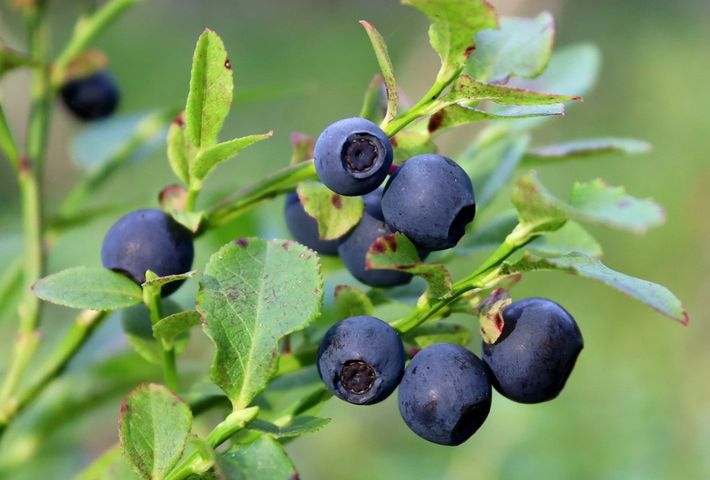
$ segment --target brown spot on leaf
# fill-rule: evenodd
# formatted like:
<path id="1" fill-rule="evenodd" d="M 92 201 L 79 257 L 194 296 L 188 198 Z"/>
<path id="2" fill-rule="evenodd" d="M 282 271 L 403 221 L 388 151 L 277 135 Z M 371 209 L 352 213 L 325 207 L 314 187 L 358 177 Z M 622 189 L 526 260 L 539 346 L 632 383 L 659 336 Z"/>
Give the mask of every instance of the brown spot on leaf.
<path id="1" fill-rule="evenodd" d="M 230 60 L 227 58 L 226 57 L 224 64 L 225 68 L 231 71 L 232 67 Z"/>
<path id="2" fill-rule="evenodd" d="M 398 144 L 396 137 L 395 138 L 394 136 L 390 138 L 390 142 L 393 148 L 397 148 Z"/>
<path id="3" fill-rule="evenodd" d="M 383 237 L 380 237 L 375 240 L 371 245 L 370 249 L 370 253 L 382 254 L 386 251 L 387 247 L 384 240 L 383 241 Z"/>
<path id="4" fill-rule="evenodd" d="M 335 287 L 334 292 L 335 295 L 339 295 L 342 291 L 348 289 L 348 286 L 340 284 Z"/>
<path id="5" fill-rule="evenodd" d="M 341 196 L 337 194 L 333 194 L 331 197 L 331 204 L 337 209 L 341 209 L 342 207 L 342 200 Z"/>
<path id="6" fill-rule="evenodd" d="M 467 47 L 464 53 L 465 57 L 468 58 L 472 52 L 476 49 L 476 47 L 475 45 L 471 45 Z"/>
<path id="7" fill-rule="evenodd" d="M 443 121 L 444 118 L 444 114 L 441 110 L 430 117 L 429 122 L 427 127 L 429 132 L 434 132 L 439 129 Z"/>
<path id="8" fill-rule="evenodd" d="M 281 246 L 284 250 L 288 251 L 290 247 L 293 242 L 289 241 L 284 241 L 281 245 Z"/>
<path id="9" fill-rule="evenodd" d="M 235 242 L 238 246 L 245 248 L 248 246 L 248 242 L 249 243 L 247 238 L 242 238 L 235 240 Z"/>
<path id="10" fill-rule="evenodd" d="M 385 236 L 384 239 L 387 244 L 392 252 L 396 252 L 397 250 L 396 234 L 390 234 L 392 235 Z"/>

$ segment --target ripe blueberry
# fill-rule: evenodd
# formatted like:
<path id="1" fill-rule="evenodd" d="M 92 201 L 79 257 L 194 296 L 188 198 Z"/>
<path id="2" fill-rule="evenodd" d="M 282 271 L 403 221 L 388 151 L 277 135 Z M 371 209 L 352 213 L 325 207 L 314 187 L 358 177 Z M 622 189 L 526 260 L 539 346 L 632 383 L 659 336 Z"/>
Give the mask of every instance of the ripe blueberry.
<path id="1" fill-rule="evenodd" d="M 110 227 L 104 238 L 101 250 L 102 263 L 104 267 L 124 274 L 139 284 L 144 283 L 146 270 L 150 270 L 160 276 L 164 276 L 184 273 L 190 270 L 194 256 L 193 241 L 191 232 L 162 211 L 153 209 L 135 210 L 122 217 Z M 163 286 L 162 291 L 163 296 L 169 295 L 176 290 L 183 282 L 173 282 Z"/>
<path id="2" fill-rule="evenodd" d="M 315 165 L 320 181 L 333 191 L 342 195 L 353 196 L 369 193 L 381 185 L 388 173 L 393 159 L 393 151 L 388 137 L 375 123 L 362 118 L 347 118 L 336 122 L 327 127 L 319 136 L 314 147 L 314 155 Z"/>
<path id="3" fill-rule="evenodd" d="M 120 95 L 118 88 L 112 76 L 107 71 L 99 71 L 89 76 L 69 81 L 61 88 L 61 96 L 68 109 L 80 119 L 86 121 L 91 121 L 106 118 L 114 112 L 118 104 Z"/>
<path id="4" fill-rule="evenodd" d="M 465 232 L 465 226 L 473 220 L 475 213 L 474 193 L 470 178 L 462 168 L 448 158 L 434 154 L 424 154 L 410 158 L 393 174 L 385 188 L 382 203 L 383 214 L 388 224 L 404 234 L 418 246 L 429 251 L 448 249 L 456 245 Z"/>
<path id="5" fill-rule="evenodd" d="M 366 255 L 372 244 L 379 237 L 393 234 L 394 230 L 384 222 L 381 207 L 381 190 L 376 190 L 363 197 L 365 204 L 365 210 L 362 218 L 356 227 L 347 234 L 338 240 L 338 254 L 346 267 L 354 277 L 364 284 L 375 287 L 388 287 L 407 284 L 411 281 L 412 275 L 402 271 L 369 269 L 366 268 Z"/>
<path id="6" fill-rule="evenodd" d="M 483 359 L 491 371 L 493 385 L 501 394 L 512 400 L 523 403 L 538 403 L 553 399 L 561 392 L 583 347 L 583 338 L 574 318 L 560 305 L 548 299 L 540 298 L 527 298 L 513 303 L 503 309 L 502 314 L 504 323 L 501 335 L 494 344 L 483 343 Z"/>
<path id="7" fill-rule="evenodd" d="M 287 225 L 290 232 L 294 239 L 300 243 L 322 254 L 329 255 L 337 255 L 337 240 L 321 240 L 319 237 L 317 221 L 306 212 L 303 207 L 296 192 L 290 192 L 286 197 L 284 214 Z"/>
<path id="8" fill-rule="evenodd" d="M 399 384 L 404 370 L 405 354 L 402 343 L 396 331 L 383 321 L 371 316 L 356 316 L 345 319 L 334 325 L 328 330 L 320 344 L 317 355 L 317 363 L 319 375 L 329 390 L 343 400 L 357 405 L 378 403 L 388 397 Z"/>
<path id="9" fill-rule="evenodd" d="M 428 347 L 416 354 L 407 367 L 399 388 L 398 398 L 400 414 L 409 428 L 422 438 L 435 443 L 454 446 L 464 442 L 474 434 L 487 418 L 491 404 L 491 385 L 483 362 L 471 352 L 460 346 L 448 343 L 438 343 Z"/>

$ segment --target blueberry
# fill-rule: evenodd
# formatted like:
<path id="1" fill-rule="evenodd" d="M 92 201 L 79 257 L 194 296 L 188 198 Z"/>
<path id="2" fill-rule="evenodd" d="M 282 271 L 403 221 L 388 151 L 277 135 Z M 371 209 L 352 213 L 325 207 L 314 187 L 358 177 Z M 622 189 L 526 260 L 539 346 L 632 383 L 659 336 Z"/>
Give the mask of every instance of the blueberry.
<path id="1" fill-rule="evenodd" d="M 396 331 L 383 321 L 371 316 L 354 316 L 341 321 L 330 328 L 325 335 L 320 344 L 317 355 L 317 363 L 319 375 L 329 390 L 343 400 L 358 405 L 378 403 L 388 397 L 399 384 L 404 370 L 405 354 L 402 343 Z"/>
<path id="2" fill-rule="evenodd" d="M 398 398 L 400 414 L 411 430 L 426 440 L 443 445 L 458 445 L 464 442 L 476 432 L 488 416 L 491 404 L 491 385 L 483 362 L 471 352 L 460 346 L 448 343 L 438 343 L 428 347 L 417 353 L 407 367 L 399 388 Z"/>
<path id="3" fill-rule="evenodd" d="M 337 255 L 337 240 L 321 240 L 319 237 L 317 221 L 306 212 L 303 207 L 296 192 L 291 192 L 286 195 L 284 215 L 289 230 L 293 238 L 298 242 L 322 254 L 329 255 Z"/>
<path id="4" fill-rule="evenodd" d="M 583 338 L 574 318 L 560 305 L 548 299 L 540 298 L 527 298 L 510 304 L 502 312 L 504 324 L 501 335 L 493 345 L 483 343 L 483 359 L 491 371 L 493 385 L 501 394 L 512 400 L 523 403 L 537 403 L 550 400 L 558 396 L 565 384 L 583 347 Z"/>
<path id="5" fill-rule="evenodd" d="M 194 254 L 193 241 L 191 232 L 162 211 L 153 209 L 135 210 L 122 217 L 110 227 L 104 238 L 101 250 L 102 263 L 104 267 L 124 274 L 139 284 L 144 283 L 146 270 L 150 270 L 160 276 L 179 274 L 189 271 L 192 265 Z M 162 293 L 165 297 L 178 289 L 182 282 L 173 282 L 163 286 Z"/>
<path id="6" fill-rule="evenodd" d="M 470 179 L 464 170 L 454 162 L 443 156 L 435 154 L 424 154 L 410 158 L 393 174 L 385 188 L 382 204 L 385 219 L 393 228 L 403 233 L 418 246 L 429 251 L 448 249 L 456 245 L 465 232 L 465 226 L 473 220 L 475 213 L 475 204 L 473 188 Z"/>
<path id="7" fill-rule="evenodd" d="M 118 104 L 120 95 L 118 88 L 112 76 L 107 71 L 99 71 L 89 76 L 72 80 L 62 86 L 61 93 L 62 99 L 69 110 L 81 120 L 90 121 L 106 118 L 114 112 Z"/>
<path id="8" fill-rule="evenodd" d="M 407 284 L 411 281 L 412 275 L 401 271 L 391 270 L 366 269 L 366 255 L 372 244 L 379 237 L 395 233 L 395 231 L 385 223 L 381 208 L 381 190 L 377 190 L 363 197 L 365 204 L 365 210 L 362 218 L 356 227 L 338 241 L 338 254 L 346 267 L 354 277 L 364 284 L 375 287 L 388 287 Z"/>
<path id="9" fill-rule="evenodd" d="M 333 191 L 342 195 L 350 196 L 363 195 L 376 189 L 382 184 L 388 173 L 393 159 L 393 151 L 388 137 L 375 123 L 362 118 L 347 118 L 336 122 L 327 127 L 319 136 L 314 147 L 314 155 L 315 165 L 320 181 Z"/>

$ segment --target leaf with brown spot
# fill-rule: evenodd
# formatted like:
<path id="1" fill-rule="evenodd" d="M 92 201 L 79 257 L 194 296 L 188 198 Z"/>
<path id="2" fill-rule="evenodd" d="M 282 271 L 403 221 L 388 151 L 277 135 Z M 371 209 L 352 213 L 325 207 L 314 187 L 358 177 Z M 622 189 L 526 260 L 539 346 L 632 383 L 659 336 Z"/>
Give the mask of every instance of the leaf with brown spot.
<path id="1" fill-rule="evenodd" d="M 342 196 L 334 193 L 322 184 L 314 181 L 306 181 L 300 183 L 297 188 L 299 199 L 306 212 L 317 221 L 320 238 L 324 240 L 333 240 L 341 237 L 350 231 L 362 218 L 364 207 L 363 200 L 359 197 Z"/>
<path id="2" fill-rule="evenodd" d="M 422 277 L 428 284 L 428 294 L 430 298 L 443 298 L 449 296 L 452 291 L 452 281 L 450 273 L 444 265 L 438 264 L 428 264 L 421 261 L 415 246 L 406 236 L 400 233 L 380 237 L 373 242 L 366 256 L 366 264 L 368 269 L 381 269 L 405 271 L 416 276 Z"/>

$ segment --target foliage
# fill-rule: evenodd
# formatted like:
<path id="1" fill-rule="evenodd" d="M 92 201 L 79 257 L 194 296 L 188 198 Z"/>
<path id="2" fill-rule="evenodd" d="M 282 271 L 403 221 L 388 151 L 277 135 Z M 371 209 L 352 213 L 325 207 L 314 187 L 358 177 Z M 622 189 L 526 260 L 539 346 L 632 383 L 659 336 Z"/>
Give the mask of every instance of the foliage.
<path id="1" fill-rule="evenodd" d="M 286 441 L 323 428 L 329 421 L 313 414 L 328 397 L 320 385 L 305 382 L 305 389 L 293 389 L 288 402 L 266 401 L 279 383 L 312 372 L 320 327 L 332 323 L 332 313 L 323 308 L 324 282 L 319 255 L 294 241 L 244 238 L 222 245 L 196 273 L 159 278 L 149 273 L 141 287 L 116 272 L 78 266 L 45 276 L 44 242 L 91 218 L 116 211 L 106 208 L 93 211 L 82 204 L 162 129 L 167 129 L 167 160 L 180 185 L 166 194 L 165 209 L 198 236 L 227 224 L 264 200 L 296 189 L 307 213 L 317 221 L 321 239 L 335 239 L 347 233 L 363 217 L 363 200 L 335 195 L 316 182 L 310 138 L 294 134 L 292 164 L 246 189 L 200 208 L 197 202 L 210 173 L 244 149 L 271 137 L 271 132 L 218 141 L 234 97 L 234 66 L 220 37 L 209 29 L 200 34 L 195 48 L 186 103 L 182 113 L 160 112 L 141 120 L 123 146 L 88 172 L 69 196 L 57 221 L 42 225 L 39 182 L 43 166 L 49 101 L 65 80 L 72 62 L 85 53 L 92 40 L 134 1 L 113 0 L 78 23 L 70 40 L 53 63 L 40 42 L 27 55 L 0 45 L 0 76 L 14 68 L 30 68 L 41 93 L 31 115 L 29 148 L 21 154 L 0 105 L 0 147 L 16 172 L 23 200 L 27 243 L 23 262 L 1 279 L 0 299 L 12 299 L 23 285 L 32 285 L 33 294 L 22 298 L 18 336 L 0 393 L 0 427 L 5 428 L 54 381 L 87 340 L 104 313 L 143 303 L 149 315 L 144 325 L 145 343 L 131 326 L 125 329 L 139 355 L 163 366 L 166 385 L 143 383 L 126 395 L 119 417 L 120 447 L 111 449 L 83 472 L 81 478 L 179 479 L 184 478 L 290 478 L 297 472 L 281 445 Z M 473 314 L 487 292 L 537 270 L 555 270 L 602 282 L 685 324 L 689 318 L 680 301 L 664 287 L 613 270 L 601 263 L 602 248 L 583 224 L 594 224 L 640 235 L 664 222 L 666 214 L 653 200 L 637 198 L 599 179 L 575 183 L 566 202 L 552 193 L 528 167 L 611 153 L 637 154 L 649 150 L 646 142 L 620 138 L 577 139 L 555 145 L 533 146 L 533 129 L 580 100 L 594 81 L 599 60 L 593 47 L 579 46 L 553 53 L 554 21 L 548 12 L 531 19 L 500 18 L 485 0 L 404 0 L 430 18 L 429 40 L 442 62 L 429 90 L 413 106 L 404 105 L 384 38 L 370 22 L 362 21 L 382 74 L 370 87 L 363 110 L 392 138 L 398 162 L 414 153 L 436 150 L 437 137 L 442 131 L 473 123 L 482 124 L 476 139 L 456 160 L 473 178 L 479 212 L 490 207 L 496 194 L 516 176 L 510 202 L 514 208 L 474 227 L 453 252 L 425 263 L 413 244 L 401 233 L 375 240 L 367 257 L 369 268 L 402 270 L 425 279 L 426 289 L 403 317 L 388 319 L 408 344 L 420 349 L 442 340 L 463 345 L 472 342 L 471 330 L 460 325 L 441 322 L 454 310 Z M 82 310 L 73 329 L 58 343 L 36 381 L 20 382 L 39 344 L 38 324 L 42 313 L 40 300 Z M 208 377 L 213 384 L 204 395 L 198 386 L 206 380 L 206 368 L 198 381 L 177 370 L 175 359 L 180 341 L 199 326 L 213 342 L 215 354 Z M 334 290 L 336 318 L 371 313 L 380 305 L 397 302 L 394 297 L 341 284 Z M 195 275 L 200 283 L 194 306 L 164 315 L 160 286 Z M 222 421 L 203 437 L 192 430 L 192 419 L 213 401 L 232 405 Z M 460 279 L 454 279 L 447 265 L 477 251 L 490 251 L 490 256 Z M 25 14 L 34 34 L 48 28 L 44 1 L 29 2 Z M 227 450 L 216 449 L 229 440 Z"/>

